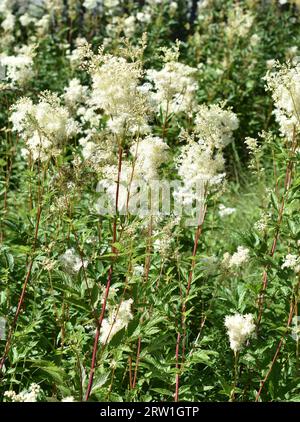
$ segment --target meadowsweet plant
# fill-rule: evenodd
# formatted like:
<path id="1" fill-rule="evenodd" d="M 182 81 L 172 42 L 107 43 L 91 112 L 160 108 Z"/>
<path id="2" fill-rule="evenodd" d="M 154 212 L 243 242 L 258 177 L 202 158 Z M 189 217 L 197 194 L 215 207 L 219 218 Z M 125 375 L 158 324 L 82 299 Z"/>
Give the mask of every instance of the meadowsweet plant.
<path id="1" fill-rule="evenodd" d="M 225 317 L 225 326 L 227 329 L 230 342 L 230 346 L 235 354 L 240 351 L 246 339 L 251 335 L 255 328 L 253 321 L 253 315 L 249 314 L 244 316 L 239 314 L 234 315 Z"/>
<path id="2" fill-rule="evenodd" d="M 146 402 L 299 401 L 299 299 L 300 265 L 299 171 L 300 101 L 299 23 L 300 5 L 298 1 L 218 0 L 148 0 L 142 1 L 104 0 L 0 0 L 0 399 L 4 402 Z"/>

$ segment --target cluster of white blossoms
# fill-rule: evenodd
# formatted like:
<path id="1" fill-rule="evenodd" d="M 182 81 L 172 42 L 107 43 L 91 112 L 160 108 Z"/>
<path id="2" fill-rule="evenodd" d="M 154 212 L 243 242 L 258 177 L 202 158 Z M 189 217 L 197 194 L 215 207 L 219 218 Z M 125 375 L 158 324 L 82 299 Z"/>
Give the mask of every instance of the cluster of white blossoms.
<path id="1" fill-rule="evenodd" d="M 204 198 L 204 186 L 208 184 L 211 186 L 219 184 L 225 178 L 224 165 L 225 162 L 222 154 L 219 152 L 212 154 L 210 149 L 204 147 L 197 142 L 192 140 L 190 140 L 188 144 L 181 148 L 181 152 L 177 160 L 178 175 L 180 176 L 183 182 L 183 186 L 178 188 L 174 193 L 175 198 L 180 199 L 184 205 L 188 205 L 192 204 L 194 200 Z M 202 190 L 203 195 L 200 195 Z"/>
<path id="2" fill-rule="evenodd" d="M 88 44 L 86 38 L 82 37 L 77 37 L 74 42 L 75 48 L 71 50 L 71 46 L 70 45 L 66 52 L 66 56 L 70 63 L 71 68 L 74 69 L 78 67 L 81 64 L 82 60 L 82 47 Z"/>
<path id="3" fill-rule="evenodd" d="M 76 253 L 73 247 L 69 249 L 67 249 L 63 255 L 61 255 L 59 259 L 62 264 L 66 270 L 67 271 L 72 274 L 74 273 L 78 273 L 81 268 L 86 268 L 88 264 L 88 260 L 82 260 Z"/>
<path id="4" fill-rule="evenodd" d="M 68 396 L 64 398 L 60 401 L 63 402 L 75 402 L 75 400 L 73 396 Z"/>
<path id="5" fill-rule="evenodd" d="M 274 112 L 276 119 L 279 124 L 282 135 L 291 140 L 295 134 L 299 133 L 300 127 L 300 63 L 294 66 L 282 65 L 276 64 L 275 69 L 277 71 L 269 71 L 265 77 L 266 83 L 267 81 L 266 89 L 271 91 L 275 106 Z"/>
<path id="6" fill-rule="evenodd" d="M 295 273 L 299 273 L 300 271 L 300 257 L 297 255 L 290 254 L 286 255 L 285 259 L 281 267 L 282 269 L 287 268 L 292 269 Z"/>
<path id="7" fill-rule="evenodd" d="M 89 10 L 93 10 L 96 9 L 100 7 L 104 7 L 108 9 L 116 8 L 120 3 L 120 0 L 84 0 L 83 6 L 87 9 Z"/>
<path id="8" fill-rule="evenodd" d="M 31 16 L 30 15 L 29 13 L 25 12 L 24 14 L 19 17 L 19 19 L 21 26 L 26 27 L 30 25 L 31 23 L 35 23 L 36 21 L 36 19 Z"/>
<path id="9" fill-rule="evenodd" d="M 122 34 L 129 39 L 135 35 L 138 31 L 146 31 L 145 26 L 151 23 L 155 18 L 161 14 L 161 7 L 164 2 L 164 8 L 166 12 L 167 6 L 170 17 L 174 16 L 178 8 L 177 2 L 169 2 L 169 0 L 163 0 L 158 3 L 157 1 L 151 0 L 144 3 L 142 7 L 135 8 L 135 7 L 126 13 L 122 9 L 123 3 L 121 2 L 108 8 L 104 0 L 104 6 L 102 9 L 104 13 L 107 17 L 111 17 L 108 21 L 106 28 L 107 37 L 104 40 L 104 45 L 107 46 L 118 37 Z M 115 0 L 105 0 L 111 2 Z"/>
<path id="10" fill-rule="evenodd" d="M 81 85 L 80 80 L 76 78 L 73 79 L 69 81 L 69 86 L 65 88 L 64 99 L 67 106 L 72 107 L 76 105 L 78 103 L 82 102 L 86 99 L 87 91 L 87 86 Z"/>
<path id="11" fill-rule="evenodd" d="M 10 55 L 0 54 L 0 66 L 4 67 L 5 73 L 5 78 L 12 86 L 16 85 L 23 86 L 27 81 L 31 79 L 33 75 L 33 64 L 34 50 L 34 46 L 28 46 L 24 45 L 23 47 L 19 49 L 18 54 L 14 55 Z"/>
<path id="12" fill-rule="evenodd" d="M 225 109 L 221 106 L 216 104 L 211 105 L 199 105 L 195 119 L 195 132 L 200 136 L 199 142 L 212 149 L 217 149 L 221 150 L 231 142 L 233 137 L 233 132 L 239 127 L 239 121 L 235 113 L 229 109 Z"/>
<path id="13" fill-rule="evenodd" d="M 125 58 L 113 56 L 108 54 L 104 55 L 100 53 L 99 56 L 95 56 L 91 67 L 92 85 L 92 90 L 90 98 L 91 105 L 96 107 L 104 112 L 109 119 L 107 125 L 111 132 L 116 134 L 121 135 L 127 132 L 134 133 L 146 133 L 149 129 L 147 122 L 149 111 L 149 106 L 148 95 L 140 89 L 140 82 L 143 72 L 140 62 L 128 62 Z"/>
<path id="14" fill-rule="evenodd" d="M 97 8 L 99 6 L 100 2 L 99 0 L 84 0 L 83 6 L 88 10 L 93 10 Z"/>
<path id="15" fill-rule="evenodd" d="M 28 390 L 20 392 L 19 394 L 15 393 L 13 390 L 5 391 L 4 393 L 4 397 L 8 399 L 9 401 L 14 402 L 37 402 L 41 389 L 39 385 L 35 383 L 32 383 L 29 388 Z"/>
<path id="16" fill-rule="evenodd" d="M 236 212 L 236 208 L 226 207 L 225 208 L 224 204 L 220 204 L 219 207 L 219 216 L 222 218 L 231 215 Z"/>
<path id="17" fill-rule="evenodd" d="M 300 0 L 278 0 L 278 2 L 280 5 L 284 5 L 289 3 L 297 5 L 299 8 L 300 6 Z"/>
<path id="18" fill-rule="evenodd" d="M 249 11 L 244 11 L 243 8 L 236 4 L 229 12 L 228 16 L 228 20 L 226 24 L 226 33 L 229 38 L 233 39 L 234 37 L 238 37 L 243 38 L 247 36 L 253 24 L 254 20 L 254 15 Z"/>
<path id="19" fill-rule="evenodd" d="M 136 19 L 134 15 L 120 14 L 122 15 L 113 15 L 106 26 L 106 30 L 107 36 L 103 41 L 103 46 L 109 46 L 122 32 L 127 39 L 131 38 L 135 34 L 136 28 Z"/>
<path id="20" fill-rule="evenodd" d="M 22 152 L 24 156 L 30 155 L 34 161 L 39 160 L 44 161 L 48 160 L 51 156 L 56 156 L 60 154 L 61 148 L 66 140 L 77 132 L 78 125 L 70 115 L 68 109 L 62 106 L 58 96 L 54 94 L 46 93 L 40 96 L 39 102 L 35 105 L 30 98 L 22 98 L 12 106 L 12 113 L 10 118 L 13 124 L 13 130 L 17 132 L 25 139 L 26 147 Z"/>
<path id="21" fill-rule="evenodd" d="M 132 270 L 132 276 L 135 277 L 142 277 L 145 271 L 144 265 L 135 265 Z"/>
<path id="22" fill-rule="evenodd" d="M 270 221 L 271 215 L 271 213 L 262 212 L 259 220 L 254 223 L 254 227 L 257 231 L 262 232 L 264 232 L 267 228 Z"/>
<path id="23" fill-rule="evenodd" d="M 256 138 L 246 137 L 244 143 L 245 141 L 246 147 L 250 153 L 255 154 L 258 148 L 258 143 Z"/>
<path id="24" fill-rule="evenodd" d="M 1 26 L 5 32 L 9 32 L 13 31 L 15 24 L 16 19 L 11 9 L 11 0 L 5 0 L 1 2 L 0 7 L 0 13 L 3 15 L 4 19 L 1 24 Z"/>
<path id="25" fill-rule="evenodd" d="M 62 12 L 63 1 L 57 0 L 4 0 L 0 0 L 0 13 L 4 19 L 1 26 L 4 29 L 5 33 L 4 37 L 0 40 L 0 43 L 5 46 L 9 45 L 8 33 L 12 41 L 14 40 L 13 32 L 16 28 L 18 20 L 22 27 L 28 28 L 27 27 L 31 26 L 30 30 L 36 30 L 32 34 L 32 38 L 40 37 L 46 34 L 51 18 L 54 18 L 54 14 L 58 11 Z M 3 43 L 3 39 L 6 39 Z"/>
<path id="26" fill-rule="evenodd" d="M 111 307 L 112 306 L 108 306 L 108 317 L 103 319 L 101 328 L 100 337 L 100 341 L 102 344 L 109 343 L 113 336 L 122 329 L 127 327 L 129 323 L 133 318 L 133 315 L 131 310 L 131 306 L 133 302 L 132 298 L 127 300 L 123 300 L 120 305 Z"/>
<path id="27" fill-rule="evenodd" d="M 231 349 L 233 350 L 235 354 L 240 351 L 243 345 L 247 339 L 251 336 L 255 329 L 254 319 L 252 314 L 243 315 L 236 313 L 235 315 L 225 316 L 225 327 L 227 328 L 227 332 L 229 337 L 230 345 Z"/>
<path id="28" fill-rule="evenodd" d="M 183 187 L 177 190 L 174 194 L 177 198 L 183 198 L 183 204 L 190 204 L 196 199 L 198 194 L 194 192 L 195 188 L 201 191 L 201 186 L 211 187 L 214 185 L 219 185 L 223 180 L 225 176 L 224 166 L 225 162 L 223 155 L 223 150 L 228 143 L 232 141 L 233 131 L 237 129 L 239 124 L 237 117 L 231 110 L 224 110 L 222 106 L 216 105 L 209 106 L 203 105 L 197 109 L 195 120 L 194 138 L 190 136 L 183 131 L 182 136 L 187 139 L 187 144 L 182 149 L 177 161 L 178 174 L 184 183 Z"/>
<path id="29" fill-rule="evenodd" d="M 159 167 L 165 162 L 167 161 L 169 147 L 161 138 L 154 136 L 149 135 L 143 139 L 137 142 L 132 145 L 130 150 L 134 158 L 135 162 L 135 177 L 137 176 L 147 181 L 155 180 L 159 178 L 158 171 Z"/>
<path id="30" fill-rule="evenodd" d="M 246 263 L 249 259 L 250 258 L 249 253 L 249 249 L 242 246 L 238 246 L 237 250 L 234 254 L 230 255 L 228 252 L 224 253 L 222 263 L 224 267 L 231 268 L 238 267 Z"/>
<path id="31" fill-rule="evenodd" d="M 145 86 L 151 89 L 151 98 L 157 110 L 162 109 L 165 114 L 185 112 L 191 114 L 195 103 L 195 94 L 198 88 L 198 85 L 195 79 L 195 75 L 198 70 L 174 60 L 175 56 L 171 57 L 171 61 L 167 61 L 161 70 L 157 70 L 151 69 L 147 71 L 147 79 L 151 82 L 152 86 L 147 84 Z"/>
<path id="32" fill-rule="evenodd" d="M 98 139 L 97 134 L 95 129 L 91 129 L 87 135 L 79 139 L 79 143 L 82 148 L 82 153 L 83 159 L 86 163 L 85 164 L 90 166 L 98 173 L 103 173 L 106 180 L 108 176 L 107 170 L 111 176 L 111 163 L 115 161 L 114 151 L 115 141 L 109 137 L 105 139 Z M 117 168 L 118 167 L 114 166 L 115 175 L 113 180 L 116 180 L 117 176 Z M 107 167 L 107 166 L 109 165 L 109 171 Z"/>

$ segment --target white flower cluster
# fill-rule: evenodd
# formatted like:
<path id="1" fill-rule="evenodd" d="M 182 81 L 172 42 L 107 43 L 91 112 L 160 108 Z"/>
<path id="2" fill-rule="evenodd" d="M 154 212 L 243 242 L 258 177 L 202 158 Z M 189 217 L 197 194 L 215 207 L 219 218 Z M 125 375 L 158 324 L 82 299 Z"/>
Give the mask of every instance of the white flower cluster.
<path id="1" fill-rule="evenodd" d="M 68 110 L 60 104 L 59 98 L 54 94 L 47 93 L 39 98 L 40 100 L 37 104 L 33 104 L 32 100 L 28 98 L 21 98 L 12 108 L 11 120 L 13 124 L 13 130 L 17 132 L 26 139 L 26 149 L 23 150 L 23 155 L 30 153 L 34 161 L 39 160 L 44 161 L 48 160 L 51 156 L 55 156 L 59 154 L 62 146 L 66 139 L 76 133 L 78 126 L 74 119 L 70 117 Z"/>
<path id="2" fill-rule="evenodd" d="M 298 133 L 300 129 L 300 64 L 298 64 L 293 67 L 277 65 L 277 71 L 269 71 L 265 77 L 267 84 L 266 89 L 271 91 L 273 99 L 275 103 L 275 109 L 274 113 L 277 121 L 279 124 L 282 135 L 287 137 L 288 139 L 292 139 L 294 135 Z"/>
<path id="3" fill-rule="evenodd" d="M 244 11 L 239 5 L 235 5 L 234 7 L 230 9 L 228 17 L 228 21 L 226 24 L 226 33 L 229 38 L 238 37 L 243 38 L 247 36 L 253 24 L 254 18 L 253 14 L 249 11 Z"/>
<path id="4" fill-rule="evenodd" d="M 33 46 L 24 46 L 19 50 L 19 54 L 15 55 L 10 55 L 0 54 L 0 65 L 4 67 L 6 75 L 6 80 L 11 83 L 12 86 L 17 85 L 21 86 L 25 84 L 32 76 L 33 70 Z"/>
<path id="5" fill-rule="evenodd" d="M 244 143 L 245 141 L 246 147 L 250 152 L 251 153 L 255 153 L 257 151 L 258 147 L 258 143 L 256 138 L 246 137 Z"/>
<path id="6" fill-rule="evenodd" d="M 31 16 L 26 11 L 24 14 L 19 17 L 20 24 L 24 27 L 26 27 L 32 23 L 35 23 L 36 21 L 36 19 Z"/>
<path id="7" fill-rule="evenodd" d="M 178 173 L 184 183 L 183 188 L 179 189 L 175 192 L 175 196 L 183 198 L 183 204 L 190 204 L 197 198 L 194 191 L 195 187 L 200 188 L 203 186 L 211 186 L 220 184 L 225 177 L 224 164 L 223 149 L 232 139 L 233 131 L 237 129 L 239 123 L 235 114 L 230 110 L 225 110 L 219 105 L 206 106 L 202 105 L 198 108 L 195 120 L 195 128 L 194 133 L 196 140 L 183 132 L 183 137 L 187 137 L 188 143 L 181 149 L 181 153 L 177 161 Z"/>
<path id="8" fill-rule="evenodd" d="M 108 307 L 108 313 L 109 313 L 108 317 L 103 319 L 102 324 L 100 338 L 100 342 L 103 344 L 110 342 L 113 336 L 122 329 L 128 326 L 128 324 L 133 317 L 131 310 L 131 306 L 133 302 L 132 298 L 121 302 L 120 306 Z"/>
<path id="9" fill-rule="evenodd" d="M 161 138 L 152 136 L 150 135 L 139 141 L 133 144 L 130 150 L 135 160 L 135 175 L 142 178 L 147 181 L 158 179 L 158 170 L 161 165 L 162 164 L 167 161 L 168 155 L 168 151 L 169 147 Z"/>
<path id="10" fill-rule="evenodd" d="M 225 326 L 227 329 L 228 334 L 231 348 L 235 354 L 240 351 L 244 343 L 249 336 L 254 332 L 255 328 L 254 319 L 252 314 L 243 315 L 236 313 L 235 315 L 225 316 Z"/>
<path id="11" fill-rule="evenodd" d="M 92 161 L 96 164 L 98 160 L 98 147 L 96 143 L 91 140 L 91 134 L 79 140 L 79 143 L 82 147 L 82 153 L 84 160 L 88 160 Z"/>
<path id="12" fill-rule="evenodd" d="M 88 260 L 81 260 L 80 256 L 77 255 L 73 247 L 69 249 L 67 249 L 63 255 L 61 255 L 59 259 L 62 264 L 66 270 L 70 273 L 78 273 L 81 268 L 86 268 L 88 264 Z"/>
<path id="13" fill-rule="evenodd" d="M 300 257 L 296 255 L 291 254 L 287 254 L 289 255 L 286 255 L 284 262 L 281 267 L 282 269 L 287 268 L 292 269 L 295 273 L 299 273 L 300 271 Z"/>
<path id="14" fill-rule="evenodd" d="M 16 19 L 12 12 L 10 10 L 6 10 L 4 14 L 5 18 L 1 24 L 1 26 L 5 32 L 12 32 L 15 26 L 15 23 Z"/>
<path id="15" fill-rule="evenodd" d="M 284 5 L 289 3 L 294 4 L 299 7 L 300 7 L 300 1 L 298 0 L 278 0 L 278 2 L 280 5 Z"/>
<path id="16" fill-rule="evenodd" d="M 41 389 L 39 385 L 35 383 L 32 383 L 27 391 L 23 391 L 18 394 L 11 390 L 7 391 L 4 392 L 4 397 L 8 399 L 13 402 L 36 402 L 38 401 L 38 397 L 41 391 Z"/>
<path id="17" fill-rule="evenodd" d="M 195 141 L 190 141 L 187 145 L 181 148 L 181 153 L 177 160 L 178 175 L 180 176 L 183 182 L 183 186 L 179 188 L 174 192 L 174 197 L 181 198 L 183 205 L 189 205 L 193 203 L 194 199 L 197 199 L 197 193 L 195 193 L 195 189 L 201 191 L 206 184 L 213 185 L 219 184 L 225 176 L 224 169 L 224 160 L 223 155 L 219 152 L 212 154 L 210 149 L 206 148 Z"/>
<path id="18" fill-rule="evenodd" d="M 75 402 L 75 400 L 73 396 L 68 396 L 64 398 L 60 401 L 63 402 Z"/>
<path id="19" fill-rule="evenodd" d="M 219 207 L 219 215 L 221 218 L 231 215 L 236 212 L 236 208 L 226 207 L 222 204 L 220 204 Z"/>
<path id="20" fill-rule="evenodd" d="M 145 271 L 144 265 L 135 265 L 133 268 L 132 273 L 133 277 L 142 277 Z"/>
<path id="21" fill-rule="evenodd" d="M 167 114 L 183 112 L 192 113 L 195 102 L 195 94 L 198 88 L 195 76 L 197 69 L 172 60 L 173 61 L 166 62 L 163 68 L 158 71 L 153 69 L 147 70 L 147 79 L 152 83 L 153 87 L 151 93 L 151 97 L 154 104 L 159 111 L 160 108 Z"/>
<path id="22" fill-rule="evenodd" d="M 121 134 L 127 131 L 134 133 L 144 133 L 148 131 L 147 118 L 147 112 L 149 108 L 148 99 L 148 95 L 139 88 L 139 82 L 142 75 L 142 70 L 138 62 L 128 62 L 124 57 L 117 57 L 110 55 L 102 55 L 97 59 L 103 63 L 99 66 L 92 66 L 91 72 L 92 80 L 91 105 L 95 106 L 103 111 L 109 118 L 107 125 L 111 132 L 117 134 Z"/>
<path id="23" fill-rule="evenodd" d="M 158 231 L 154 231 L 153 234 L 154 237 L 158 236 L 157 237 L 153 243 L 153 248 L 155 253 L 156 252 L 164 259 L 165 259 L 169 256 L 172 249 L 172 246 L 174 241 L 173 236 L 167 233 L 162 233 Z"/>
<path id="24" fill-rule="evenodd" d="M 88 162 L 86 164 L 91 166 L 94 170 L 100 173 L 103 173 L 105 179 L 115 171 L 114 181 L 117 176 L 117 167 L 114 166 L 114 171 L 110 163 L 115 161 L 114 151 L 115 141 L 109 137 L 105 139 L 97 139 L 97 135 L 92 128 L 86 136 L 79 139 L 79 143 L 82 148 L 82 152 L 83 160 Z"/>
<path id="25" fill-rule="evenodd" d="M 75 40 L 74 45 L 75 43 L 75 48 L 72 50 L 67 50 L 66 56 L 70 62 L 71 68 L 75 68 L 79 66 L 82 60 L 82 52 L 81 48 L 85 45 L 87 45 L 87 41 L 86 38 L 82 37 L 77 37 Z"/>
<path id="26" fill-rule="evenodd" d="M 79 80 L 80 79 L 75 78 L 69 81 L 69 86 L 65 88 L 64 99 L 66 104 L 70 107 L 75 106 L 76 104 L 81 102 L 85 100 L 87 91 L 87 87 L 82 85 L 81 84 Z"/>
<path id="27" fill-rule="evenodd" d="M 92 10 L 96 9 L 99 5 L 101 1 L 102 0 L 84 0 L 83 6 L 88 10 Z"/>
<path id="28" fill-rule="evenodd" d="M 222 149 L 232 141 L 233 132 L 239 127 L 239 121 L 235 113 L 230 110 L 226 110 L 219 105 L 199 105 L 195 119 L 195 131 L 201 139 L 198 141 L 213 149 Z"/>
<path id="29" fill-rule="evenodd" d="M 262 212 L 259 220 L 254 223 L 254 228 L 260 232 L 262 232 L 266 230 L 268 226 L 271 216 L 271 214 L 270 213 Z"/>
<path id="30" fill-rule="evenodd" d="M 238 267 L 245 263 L 249 260 L 249 249 L 242 246 L 238 246 L 237 251 L 232 255 L 231 256 L 228 252 L 224 253 L 222 263 L 225 267 L 230 268 Z"/>

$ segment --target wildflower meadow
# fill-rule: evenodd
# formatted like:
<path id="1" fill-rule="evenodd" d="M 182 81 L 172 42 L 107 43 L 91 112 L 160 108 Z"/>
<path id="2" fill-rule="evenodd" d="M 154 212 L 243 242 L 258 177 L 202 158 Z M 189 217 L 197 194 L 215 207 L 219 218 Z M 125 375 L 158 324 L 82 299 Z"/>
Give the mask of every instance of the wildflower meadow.
<path id="1" fill-rule="evenodd" d="M 300 0 L 0 0 L 0 402 L 300 402 Z"/>

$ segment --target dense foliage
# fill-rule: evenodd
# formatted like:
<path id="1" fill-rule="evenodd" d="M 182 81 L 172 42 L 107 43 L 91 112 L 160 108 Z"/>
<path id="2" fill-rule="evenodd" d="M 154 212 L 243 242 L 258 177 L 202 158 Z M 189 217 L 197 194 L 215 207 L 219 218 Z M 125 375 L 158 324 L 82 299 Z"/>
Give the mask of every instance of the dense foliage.
<path id="1" fill-rule="evenodd" d="M 146 0 L 142 1 L 126 0 L 1 0 L 0 5 L 0 285 L 0 396 L 2 401 L 300 401 L 299 345 L 300 219 L 299 213 L 300 61 L 299 1 L 255 0 Z M 162 212 L 163 198 L 154 199 L 146 189 L 146 198 L 161 211 L 130 207 L 145 185 L 153 193 L 160 183 L 174 183 L 171 203 L 178 201 L 188 210 L 196 203 L 196 221 L 188 224 L 189 216 Z"/>

